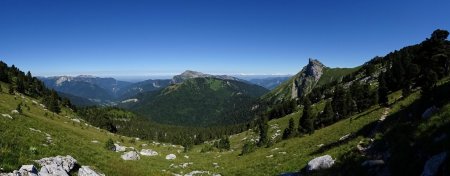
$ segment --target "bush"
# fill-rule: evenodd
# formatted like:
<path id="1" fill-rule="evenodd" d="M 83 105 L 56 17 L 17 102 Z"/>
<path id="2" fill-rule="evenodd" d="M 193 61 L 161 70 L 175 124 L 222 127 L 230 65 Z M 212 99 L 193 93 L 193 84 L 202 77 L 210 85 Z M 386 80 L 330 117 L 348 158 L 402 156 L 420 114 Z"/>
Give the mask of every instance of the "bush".
<path id="1" fill-rule="evenodd" d="M 246 142 L 243 147 L 242 150 L 241 154 L 239 155 L 241 156 L 252 152 L 255 151 L 256 147 L 256 145 L 252 142 Z"/>
<path id="2" fill-rule="evenodd" d="M 113 141 L 110 137 L 110 140 L 109 138 L 105 145 L 105 148 L 108 150 L 115 151 L 115 149 L 116 149 Z"/>

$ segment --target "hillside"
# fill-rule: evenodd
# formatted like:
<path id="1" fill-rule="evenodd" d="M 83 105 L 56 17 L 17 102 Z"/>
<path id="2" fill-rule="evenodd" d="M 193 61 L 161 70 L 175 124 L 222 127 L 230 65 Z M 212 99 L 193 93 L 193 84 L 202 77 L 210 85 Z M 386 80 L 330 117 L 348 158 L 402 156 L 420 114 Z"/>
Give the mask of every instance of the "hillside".
<path id="1" fill-rule="evenodd" d="M 46 89 L 41 82 L 29 73 L 25 74 L 15 67 L 0 62 L 0 146 L 0 172 L 12 172 L 29 163 L 39 167 L 35 161 L 47 157 L 70 155 L 78 161 L 76 166 L 63 174 L 77 175 L 87 166 L 98 172 L 108 175 L 300 175 L 449 175 L 450 119 L 450 43 L 447 39 L 449 33 L 444 30 L 435 30 L 431 36 L 419 44 L 406 47 L 381 57 L 376 57 L 339 80 L 314 87 L 309 93 L 290 106 L 288 111 L 282 107 L 276 118 L 270 118 L 270 114 L 245 114 L 241 117 L 261 117 L 233 128 L 209 124 L 206 128 L 194 127 L 158 126 L 142 119 L 134 113 L 115 108 L 80 108 L 77 113 L 68 101 L 59 97 L 56 92 Z M 149 105 L 141 109 L 167 108 L 157 112 L 183 110 L 176 118 L 201 112 L 213 105 L 214 110 L 227 110 L 219 108 L 244 102 L 250 103 L 235 105 L 248 111 L 232 111 L 252 113 L 253 108 L 266 110 L 253 105 L 254 100 L 268 90 L 241 82 L 210 77 L 196 77 L 155 92 L 147 93 Z M 159 142 L 164 140 L 182 144 L 182 146 Z M 54 166 L 44 165 L 42 171 Z M 314 76 L 305 80 L 320 80 Z M 268 106 L 270 111 L 278 108 Z M 213 113 L 218 111 L 205 111 Z"/>
<path id="2" fill-rule="evenodd" d="M 335 81 L 339 81 L 345 76 L 357 70 L 357 68 L 331 68 L 327 67 L 318 61 L 310 58 L 308 64 L 298 73 L 283 83 L 279 86 L 263 96 L 262 100 L 269 102 L 281 102 L 299 98 L 311 92 L 316 86 L 320 86 Z"/>
<path id="3" fill-rule="evenodd" d="M 141 115 L 147 117 L 153 121 L 160 123 L 176 125 L 199 126 L 221 125 L 228 124 L 234 124 L 247 122 L 253 118 L 250 111 L 258 97 L 267 92 L 266 89 L 256 85 L 253 85 L 238 81 L 220 79 L 213 77 L 200 77 L 188 79 L 181 83 L 172 85 L 159 91 L 140 94 L 136 97 L 139 101 L 136 103 L 130 103 L 129 108 Z M 244 114 L 234 114 L 237 112 Z"/>
<path id="4" fill-rule="evenodd" d="M 125 86 L 117 91 L 117 96 L 118 94 L 119 99 L 126 99 L 134 96 L 140 93 L 155 91 L 161 89 L 162 89 L 170 85 L 171 80 L 153 80 L 149 79 L 151 80 L 147 80 L 135 83 Z"/>

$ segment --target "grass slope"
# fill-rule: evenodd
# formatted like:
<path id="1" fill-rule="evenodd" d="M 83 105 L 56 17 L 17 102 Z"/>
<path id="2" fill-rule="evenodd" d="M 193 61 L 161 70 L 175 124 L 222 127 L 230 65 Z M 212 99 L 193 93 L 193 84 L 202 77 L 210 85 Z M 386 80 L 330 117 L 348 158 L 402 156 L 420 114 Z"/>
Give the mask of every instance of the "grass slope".
<path id="1" fill-rule="evenodd" d="M 225 175 L 274 175 L 286 172 L 294 172 L 304 167 L 310 159 L 321 155 L 328 154 L 335 158 L 340 158 L 348 152 L 354 150 L 359 141 L 364 139 L 362 132 L 370 129 L 383 113 L 384 108 L 374 107 L 365 112 L 358 114 L 317 131 L 313 134 L 282 141 L 268 148 L 261 148 L 247 155 L 239 156 L 243 143 L 257 136 L 253 130 L 230 136 L 232 150 L 224 152 L 214 151 L 203 153 L 199 152 L 206 144 L 196 146 L 190 151 L 186 153 L 178 153 L 183 150 L 178 146 L 167 145 L 155 145 L 148 141 L 138 141 L 133 144 L 131 138 L 115 135 L 88 125 L 71 121 L 75 116 L 70 110 L 64 109 L 60 115 L 52 114 L 32 102 L 32 99 L 18 95 L 11 95 L 0 92 L 0 114 L 9 114 L 20 103 L 24 103 L 22 115 L 12 115 L 14 119 L 0 117 L 0 167 L 8 171 L 19 168 L 23 164 L 30 164 L 33 160 L 56 155 L 70 155 L 77 159 L 80 165 L 88 165 L 108 175 L 169 175 L 173 173 L 182 174 L 197 170 L 208 171 Z M 140 161 L 123 161 L 120 157 L 121 153 L 112 152 L 104 149 L 104 144 L 110 137 L 115 141 L 120 141 L 122 145 L 135 147 L 136 149 L 147 148 L 159 152 L 159 156 L 150 157 L 142 156 Z M 269 122 L 270 128 L 270 136 L 274 135 L 278 129 L 283 130 L 287 125 L 289 118 L 294 118 L 297 125 L 302 112 L 297 112 Z M 393 104 L 391 114 L 410 104 L 418 97 L 418 92 Z M 54 142 L 48 146 L 42 146 L 45 142 L 45 134 L 34 132 L 28 128 L 34 128 L 50 134 Z M 356 136 L 342 143 L 337 143 L 340 137 L 353 132 Z M 165 156 L 171 153 L 177 154 L 177 160 L 165 160 Z M 398 99 L 401 93 L 397 92 L 390 96 L 391 103 Z M 177 167 L 185 163 L 194 163 L 185 168 Z M 315 106 L 316 112 L 323 108 L 322 103 Z M 140 147 L 144 143 L 151 144 L 147 147 Z M 101 143 L 95 144 L 90 141 L 96 140 Z M 325 148 L 317 147 L 323 143 Z M 36 152 L 30 150 L 36 147 Z M 184 155 L 190 157 L 185 159 Z"/>

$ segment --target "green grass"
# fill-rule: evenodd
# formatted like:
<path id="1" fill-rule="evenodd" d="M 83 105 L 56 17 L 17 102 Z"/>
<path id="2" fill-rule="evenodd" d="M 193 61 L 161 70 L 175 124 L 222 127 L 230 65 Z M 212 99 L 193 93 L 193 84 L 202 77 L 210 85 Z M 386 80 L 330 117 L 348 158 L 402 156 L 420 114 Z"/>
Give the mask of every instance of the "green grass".
<path id="1" fill-rule="evenodd" d="M 253 152 L 243 156 L 239 156 L 242 146 L 245 141 L 257 136 L 253 131 L 247 131 L 230 137 L 232 150 L 224 152 L 215 150 L 203 153 L 200 152 L 205 144 L 196 146 L 187 153 L 177 153 L 183 150 L 179 147 L 152 145 L 150 141 L 139 141 L 130 144 L 131 138 L 120 136 L 79 123 L 71 121 L 68 117 L 75 117 L 74 113 L 64 108 L 62 114 L 56 115 L 44 110 L 38 105 L 34 105 L 31 98 L 0 93 L 0 114 L 9 113 L 21 102 L 25 105 L 23 115 L 14 115 L 14 120 L 0 117 L 1 144 L 0 149 L 0 166 L 9 171 L 17 169 L 23 164 L 32 164 L 35 159 L 59 155 L 70 155 L 77 159 L 80 165 L 88 165 L 108 175 L 169 175 L 173 173 L 188 173 L 194 170 L 203 170 L 224 175 L 274 175 L 284 172 L 297 171 L 305 166 L 309 160 L 315 157 L 328 154 L 335 158 L 339 158 L 349 151 L 354 150 L 357 143 L 364 138 L 359 135 L 346 142 L 338 145 L 333 145 L 339 138 L 349 133 L 356 133 L 378 120 L 384 109 L 376 106 L 367 111 L 338 122 L 332 125 L 316 131 L 312 134 L 279 142 L 268 148 L 260 148 Z M 160 156 L 150 157 L 142 156 L 140 161 L 123 161 L 120 157 L 121 153 L 111 152 L 103 148 L 109 137 L 116 141 L 122 141 L 122 145 L 135 147 L 136 149 L 147 148 L 159 152 Z M 282 132 L 286 126 L 290 117 L 294 118 L 297 126 L 301 112 L 296 112 L 281 118 L 268 122 L 271 127 L 269 137 L 277 131 L 273 126 L 277 125 Z M 399 100 L 393 106 L 391 113 L 399 110 L 402 106 L 406 106 L 417 97 L 416 93 L 405 99 Z M 30 127 L 48 133 L 52 136 L 54 145 L 44 146 L 45 140 L 45 134 L 30 131 Z M 190 162 L 194 163 L 186 168 L 178 168 L 170 167 L 171 164 L 178 165 Z M 165 160 L 165 156 L 171 153 L 177 154 L 177 160 Z M 315 112 L 319 112 L 323 107 L 323 102 L 314 106 Z M 333 146 L 326 150 L 319 150 L 318 144 Z M 400 94 L 396 92 L 391 95 L 391 101 L 397 100 Z M 144 143 L 148 143 L 149 147 L 140 147 Z M 30 148 L 36 148 L 38 152 L 33 152 Z M 101 141 L 95 145 L 92 140 Z M 219 167 L 215 167 L 212 163 L 217 163 Z M 189 155 L 189 159 L 183 157 Z M 29 111 L 26 106 L 30 107 Z"/>

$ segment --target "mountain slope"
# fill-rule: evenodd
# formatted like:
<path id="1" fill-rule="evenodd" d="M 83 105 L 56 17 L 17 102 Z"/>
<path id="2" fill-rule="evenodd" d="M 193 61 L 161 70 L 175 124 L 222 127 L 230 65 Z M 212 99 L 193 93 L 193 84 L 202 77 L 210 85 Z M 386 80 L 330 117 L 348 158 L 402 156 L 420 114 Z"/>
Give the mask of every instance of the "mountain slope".
<path id="1" fill-rule="evenodd" d="M 117 91 L 117 95 L 121 98 L 119 99 L 124 99 L 132 97 L 140 93 L 155 91 L 161 89 L 162 89 L 170 85 L 171 81 L 172 80 L 166 80 L 160 79 L 162 80 L 147 80 L 140 82 L 135 83 L 124 87 L 121 89 Z"/>
<path id="2" fill-rule="evenodd" d="M 172 85 L 160 91 L 145 93 L 135 97 L 139 99 L 138 103 L 131 105 L 130 109 L 156 122 L 168 124 L 195 126 L 203 126 L 223 124 L 232 124 L 245 122 L 253 118 L 253 116 L 245 116 L 251 114 L 250 111 L 252 105 L 258 97 L 267 92 L 267 89 L 261 87 L 256 85 L 252 85 L 238 81 L 230 80 L 226 80 L 210 77 L 198 77 L 185 80 L 183 83 Z M 236 114 L 240 109 L 245 110 L 242 114 Z"/>
<path id="3" fill-rule="evenodd" d="M 84 98 L 93 100 L 97 102 L 105 102 L 113 100 L 119 96 L 117 92 L 124 87 L 129 85 L 132 83 L 121 81 L 116 80 L 113 78 L 103 78 L 91 76 L 81 75 L 76 77 L 66 76 L 44 77 L 38 78 L 43 81 L 47 87 L 54 89 L 57 91 L 65 93 L 70 94 Z"/>
<path id="4" fill-rule="evenodd" d="M 325 66 L 317 60 L 309 59 L 308 64 L 298 73 L 267 94 L 262 97 L 263 100 L 270 102 L 280 102 L 298 98 L 303 96 L 311 92 L 314 87 L 335 81 L 339 81 L 345 76 L 357 70 L 356 68 L 329 68 Z"/>

